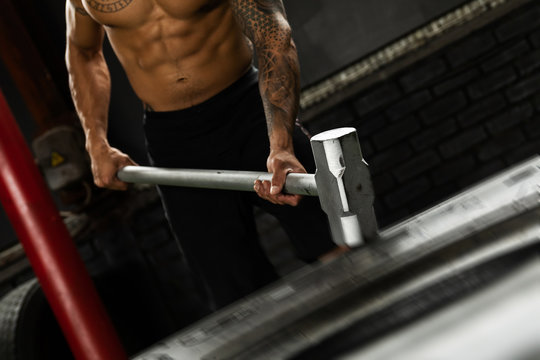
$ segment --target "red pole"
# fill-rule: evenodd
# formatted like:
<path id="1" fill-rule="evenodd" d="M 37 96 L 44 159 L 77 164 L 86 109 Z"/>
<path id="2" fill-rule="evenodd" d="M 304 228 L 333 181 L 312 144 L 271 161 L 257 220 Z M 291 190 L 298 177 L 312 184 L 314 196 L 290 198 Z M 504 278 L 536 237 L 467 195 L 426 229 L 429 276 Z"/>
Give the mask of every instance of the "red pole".
<path id="1" fill-rule="evenodd" d="M 81 360 L 123 360 L 128 358 L 125 353 L 73 242 L 58 212 L 47 187 L 38 169 L 4 97 L 0 89 L 0 199 L 29 260 L 76 359 Z"/>

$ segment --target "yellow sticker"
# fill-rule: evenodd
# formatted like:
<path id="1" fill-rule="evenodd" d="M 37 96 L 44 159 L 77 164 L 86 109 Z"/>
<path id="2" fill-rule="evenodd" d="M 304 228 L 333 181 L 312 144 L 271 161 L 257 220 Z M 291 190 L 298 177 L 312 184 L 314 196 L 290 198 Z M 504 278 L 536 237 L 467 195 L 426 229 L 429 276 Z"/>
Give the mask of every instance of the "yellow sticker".
<path id="1" fill-rule="evenodd" d="M 66 160 L 58 153 L 53 151 L 51 155 L 51 166 L 54 167 L 55 167 L 63 163 Z"/>

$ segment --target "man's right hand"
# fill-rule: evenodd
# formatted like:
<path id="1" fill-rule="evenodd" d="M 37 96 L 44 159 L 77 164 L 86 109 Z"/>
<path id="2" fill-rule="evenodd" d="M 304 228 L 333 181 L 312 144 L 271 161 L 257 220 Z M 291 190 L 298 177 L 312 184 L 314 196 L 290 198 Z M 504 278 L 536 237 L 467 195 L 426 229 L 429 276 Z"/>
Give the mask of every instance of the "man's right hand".
<path id="1" fill-rule="evenodd" d="M 114 190 L 126 190 L 128 185 L 128 184 L 118 179 L 117 174 L 118 170 L 129 165 L 137 165 L 129 156 L 114 148 L 107 145 L 103 145 L 96 149 L 89 150 L 91 161 L 91 168 L 95 184 L 99 187 Z"/>

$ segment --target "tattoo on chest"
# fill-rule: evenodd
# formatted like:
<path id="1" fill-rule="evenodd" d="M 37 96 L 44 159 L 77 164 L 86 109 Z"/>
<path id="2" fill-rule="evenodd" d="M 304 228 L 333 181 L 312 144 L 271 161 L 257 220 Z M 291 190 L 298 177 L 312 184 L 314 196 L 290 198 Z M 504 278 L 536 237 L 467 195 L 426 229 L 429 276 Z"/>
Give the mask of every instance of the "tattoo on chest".
<path id="1" fill-rule="evenodd" d="M 100 12 L 107 13 L 111 13 L 116 12 L 125 8 L 131 4 L 133 0 L 86 0 L 89 6 L 96 10 Z"/>

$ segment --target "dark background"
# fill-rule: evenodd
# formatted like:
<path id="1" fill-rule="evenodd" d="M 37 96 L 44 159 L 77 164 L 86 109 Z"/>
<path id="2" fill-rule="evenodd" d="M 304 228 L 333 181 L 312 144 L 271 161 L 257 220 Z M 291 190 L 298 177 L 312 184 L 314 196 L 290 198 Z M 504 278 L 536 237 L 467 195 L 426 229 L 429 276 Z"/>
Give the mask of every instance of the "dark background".
<path id="1" fill-rule="evenodd" d="M 310 85 L 324 78 L 339 69 L 378 49 L 391 41 L 439 16 L 466 1 L 461 0 L 305 0 L 284 0 L 285 5 L 294 33 L 294 38 L 298 47 L 302 71 L 302 82 L 304 86 Z"/>

